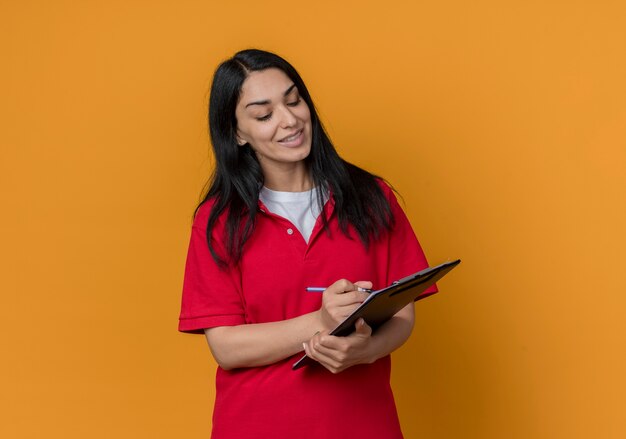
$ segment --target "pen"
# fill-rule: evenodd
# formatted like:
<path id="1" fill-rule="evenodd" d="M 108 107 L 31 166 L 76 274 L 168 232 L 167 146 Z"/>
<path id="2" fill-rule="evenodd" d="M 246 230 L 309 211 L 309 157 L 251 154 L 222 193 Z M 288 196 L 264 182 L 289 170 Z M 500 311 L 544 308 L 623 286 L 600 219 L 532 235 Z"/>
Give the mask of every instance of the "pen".
<path id="1" fill-rule="evenodd" d="M 306 287 L 306 291 L 309 292 L 322 292 L 326 290 L 326 288 L 324 287 Z M 362 292 L 370 293 L 374 290 L 360 287 L 357 287 L 357 291 Z"/>

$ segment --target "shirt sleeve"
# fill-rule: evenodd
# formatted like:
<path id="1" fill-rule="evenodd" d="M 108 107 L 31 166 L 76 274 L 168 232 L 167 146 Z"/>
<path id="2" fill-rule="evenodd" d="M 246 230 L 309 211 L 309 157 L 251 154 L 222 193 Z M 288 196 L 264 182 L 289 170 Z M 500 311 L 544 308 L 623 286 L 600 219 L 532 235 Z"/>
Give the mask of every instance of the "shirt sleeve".
<path id="1" fill-rule="evenodd" d="M 178 330 L 182 332 L 197 333 L 202 333 L 204 329 L 219 326 L 231 326 L 245 323 L 245 308 L 242 295 L 239 269 L 230 265 L 225 268 L 220 268 L 214 260 L 209 250 L 206 237 L 206 229 L 211 203 L 206 203 L 200 207 L 194 220 L 186 262 L 183 286 L 181 309 Z M 222 252 L 223 222 L 218 221 L 212 233 L 214 243 L 218 252 Z"/>
<path id="2" fill-rule="evenodd" d="M 387 286 L 397 280 L 429 267 L 426 257 L 406 215 L 400 206 L 394 193 L 386 184 L 383 184 L 383 190 L 386 196 L 389 201 L 394 220 L 394 224 L 389 236 L 389 251 L 387 275 Z M 436 284 L 430 287 L 421 294 L 418 298 L 422 298 L 435 293 L 438 291 Z"/>

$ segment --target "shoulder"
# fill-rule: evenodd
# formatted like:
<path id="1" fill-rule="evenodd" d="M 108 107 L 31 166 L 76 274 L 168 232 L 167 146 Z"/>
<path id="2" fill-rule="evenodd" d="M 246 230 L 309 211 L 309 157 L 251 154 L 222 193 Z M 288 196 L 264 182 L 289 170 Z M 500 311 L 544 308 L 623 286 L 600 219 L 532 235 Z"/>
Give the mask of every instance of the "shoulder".
<path id="1" fill-rule="evenodd" d="M 206 226 L 210 214 L 215 203 L 215 199 L 213 198 L 205 201 L 200 204 L 196 210 L 194 217 L 194 226 L 198 226 L 202 225 Z"/>
<path id="2" fill-rule="evenodd" d="M 211 260 L 215 259 L 215 253 L 219 254 L 220 258 L 224 258 L 225 252 L 224 248 L 225 244 L 226 230 L 226 215 L 223 210 L 214 221 L 210 216 L 217 203 L 216 198 L 211 198 L 201 203 L 196 210 L 192 225 L 191 242 L 197 246 L 196 248 L 202 248 L 206 250 L 210 250 L 212 254 Z M 212 219 L 212 225 L 209 231 L 209 219 Z"/>
<path id="3" fill-rule="evenodd" d="M 392 186 L 383 178 L 349 162 L 345 162 L 349 174 L 353 184 L 357 187 L 361 189 L 360 193 L 365 193 L 370 195 L 374 195 L 380 190 L 387 200 L 395 198 Z"/>
<path id="4" fill-rule="evenodd" d="M 381 177 L 376 176 L 375 180 L 378 186 L 389 203 L 396 202 L 396 195 L 395 191 L 389 182 L 388 182 Z"/>
<path id="5" fill-rule="evenodd" d="M 217 203 L 215 196 L 206 200 L 200 204 L 196 210 L 193 223 L 193 227 L 197 227 L 206 230 L 208 223 L 210 217 L 213 210 Z M 219 215 L 216 221 L 215 220 L 214 228 L 220 229 L 224 226 L 227 214 L 225 208 Z"/>
<path id="6" fill-rule="evenodd" d="M 374 178 L 376 182 L 381 189 L 385 194 L 392 193 L 393 191 L 390 184 L 385 180 L 381 177 L 376 176 Z"/>
<path id="7" fill-rule="evenodd" d="M 206 233 L 209 229 L 209 221 L 210 223 L 211 240 L 221 241 L 225 236 L 230 234 L 225 231 L 232 228 L 230 214 L 234 210 L 229 205 L 222 206 L 219 200 L 215 197 L 211 197 L 201 203 L 196 210 L 193 222 L 193 228 L 202 230 Z M 235 221 L 239 221 L 240 227 L 245 227 L 245 223 L 247 215 L 235 214 Z"/>

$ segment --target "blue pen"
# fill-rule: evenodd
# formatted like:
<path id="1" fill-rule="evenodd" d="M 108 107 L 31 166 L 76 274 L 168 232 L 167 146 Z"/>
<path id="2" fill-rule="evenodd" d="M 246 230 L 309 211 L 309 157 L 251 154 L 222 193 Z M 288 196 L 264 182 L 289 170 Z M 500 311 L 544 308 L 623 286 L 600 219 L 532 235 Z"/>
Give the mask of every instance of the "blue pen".
<path id="1" fill-rule="evenodd" d="M 309 292 L 322 292 L 326 290 L 326 288 L 324 287 L 306 287 L 306 291 Z M 362 292 L 370 293 L 374 290 L 360 287 L 357 287 L 357 291 Z"/>

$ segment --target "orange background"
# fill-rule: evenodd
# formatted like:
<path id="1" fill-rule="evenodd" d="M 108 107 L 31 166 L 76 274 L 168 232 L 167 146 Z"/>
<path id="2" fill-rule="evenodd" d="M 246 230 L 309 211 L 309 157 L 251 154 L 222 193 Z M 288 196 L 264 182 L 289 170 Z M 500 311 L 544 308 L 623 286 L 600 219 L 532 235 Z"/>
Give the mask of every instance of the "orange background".
<path id="1" fill-rule="evenodd" d="M 215 365 L 203 337 L 178 334 L 176 329 L 183 269 L 192 213 L 211 167 L 205 123 L 208 85 L 217 62 L 251 45 L 280 53 L 295 64 L 308 84 L 332 138 L 345 158 L 389 179 L 405 198 L 406 210 L 432 263 L 460 256 L 464 263 L 439 285 L 442 293 L 417 305 L 417 327 L 410 341 L 395 355 L 394 386 L 406 438 L 626 438 L 626 370 L 624 250 L 626 246 L 626 8 L 621 1 L 533 1 L 521 2 L 444 0 L 415 2 L 161 1 L 4 1 L 0 6 L 1 274 L 0 438 L 205 438 L 209 435 Z"/>

